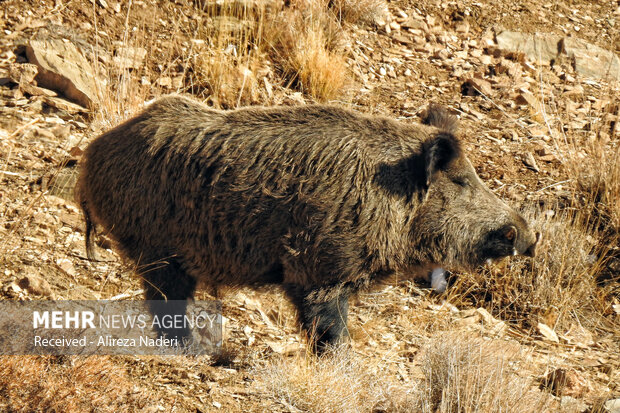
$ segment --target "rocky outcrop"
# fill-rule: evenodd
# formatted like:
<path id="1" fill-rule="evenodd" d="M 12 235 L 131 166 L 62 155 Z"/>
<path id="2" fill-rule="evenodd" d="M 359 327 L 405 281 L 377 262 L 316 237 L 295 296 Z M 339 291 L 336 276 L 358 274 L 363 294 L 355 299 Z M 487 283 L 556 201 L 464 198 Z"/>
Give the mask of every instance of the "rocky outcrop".
<path id="1" fill-rule="evenodd" d="M 543 64 L 551 64 L 559 58 L 568 58 L 572 60 L 575 71 L 583 76 L 598 79 L 620 80 L 620 59 L 614 53 L 580 39 L 572 37 L 565 37 L 549 34 L 531 34 L 512 31 L 503 31 L 495 37 L 499 48 L 505 50 L 523 52 L 529 60 Z"/>

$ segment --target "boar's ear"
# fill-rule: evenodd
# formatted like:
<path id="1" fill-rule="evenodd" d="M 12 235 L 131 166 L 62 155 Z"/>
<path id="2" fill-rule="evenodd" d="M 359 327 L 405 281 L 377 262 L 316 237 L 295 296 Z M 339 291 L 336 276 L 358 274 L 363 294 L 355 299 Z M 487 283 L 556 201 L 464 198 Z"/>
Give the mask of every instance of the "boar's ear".
<path id="1" fill-rule="evenodd" d="M 452 134 L 456 133 L 458 125 L 458 119 L 445 108 L 435 103 L 431 103 L 424 112 L 422 122 L 427 125 L 433 126 L 441 130 Z"/>
<path id="2" fill-rule="evenodd" d="M 445 170 L 452 160 L 458 157 L 461 151 L 460 144 L 456 137 L 452 134 L 447 132 L 441 132 L 425 142 L 423 147 L 426 167 L 426 183 L 429 185 L 433 175 L 438 171 Z"/>

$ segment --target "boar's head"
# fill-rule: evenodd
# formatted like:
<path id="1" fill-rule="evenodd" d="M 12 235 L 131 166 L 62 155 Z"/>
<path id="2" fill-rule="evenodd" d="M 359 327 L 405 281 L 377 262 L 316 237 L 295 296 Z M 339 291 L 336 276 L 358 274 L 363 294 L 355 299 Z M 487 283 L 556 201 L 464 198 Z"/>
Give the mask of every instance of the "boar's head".
<path id="1" fill-rule="evenodd" d="M 410 234 L 418 263 L 430 263 L 450 267 L 472 268 L 489 261 L 512 255 L 534 256 L 540 234 L 533 232 L 523 217 L 496 196 L 480 179 L 454 135 L 456 120 L 443 109 L 432 105 L 424 122 L 438 128 L 438 132 L 422 144 L 422 155 L 424 170 L 417 175 L 424 177 L 425 193 L 415 212 Z"/>

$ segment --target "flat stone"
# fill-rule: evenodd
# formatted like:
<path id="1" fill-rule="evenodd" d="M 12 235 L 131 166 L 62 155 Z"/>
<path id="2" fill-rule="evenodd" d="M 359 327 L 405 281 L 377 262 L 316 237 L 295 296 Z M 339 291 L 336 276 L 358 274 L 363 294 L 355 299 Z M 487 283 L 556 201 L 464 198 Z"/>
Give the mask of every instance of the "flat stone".
<path id="1" fill-rule="evenodd" d="M 88 112 L 88 109 L 82 106 L 76 104 L 64 99 L 58 97 L 42 96 L 43 102 L 57 109 L 65 111 L 70 114 L 83 113 Z"/>
<path id="2" fill-rule="evenodd" d="M 615 399 L 605 402 L 604 406 L 608 413 L 620 413 L 620 399 Z"/>
<path id="3" fill-rule="evenodd" d="M 21 83 L 19 86 L 23 92 L 32 96 L 42 96 L 55 97 L 59 95 L 55 91 L 37 86 L 30 83 Z"/>
<path id="4" fill-rule="evenodd" d="M 139 47 L 119 47 L 116 52 L 113 58 L 113 63 L 118 67 L 122 69 L 130 68 L 135 69 L 140 68 L 142 65 L 147 53 L 146 49 Z"/>
<path id="5" fill-rule="evenodd" d="M 403 29 L 416 29 L 426 31 L 428 31 L 428 26 L 424 21 L 417 19 L 412 16 L 407 19 L 400 24 Z"/>
<path id="6" fill-rule="evenodd" d="M 27 83 L 31 83 L 34 79 L 38 73 L 38 68 L 36 65 L 28 63 L 11 63 L 9 66 L 9 78 L 14 82 L 18 84 Z"/>
<path id="7" fill-rule="evenodd" d="M 512 31 L 503 31 L 495 37 L 499 50 L 523 52 L 529 60 L 543 64 L 549 64 L 560 57 L 568 56 L 575 63 L 575 71 L 583 76 L 598 79 L 620 80 L 620 58 L 612 52 L 580 39 L 572 37 L 562 37 L 551 34 L 531 34 Z"/>
<path id="8" fill-rule="evenodd" d="M 524 162 L 525 166 L 532 170 L 536 172 L 539 172 L 540 170 L 539 166 L 538 166 L 533 154 L 530 152 L 526 152 L 523 159 L 523 164 Z"/>
<path id="9" fill-rule="evenodd" d="M 550 327 L 543 323 L 538 323 L 537 327 L 539 332 L 543 337 L 545 339 L 552 342 L 559 343 L 559 339 L 556 333 Z"/>
<path id="10" fill-rule="evenodd" d="M 524 53 L 529 60 L 543 64 L 547 64 L 556 59 L 559 52 L 559 43 L 562 37 L 550 34 L 530 34 L 512 31 L 504 31 L 496 36 L 496 41 L 500 49 L 512 51 L 519 51 Z"/>
<path id="11" fill-rule="evenodd" d="M 559 46 L 561 51 L 570 57 L 574 59 L 576 72 L 584 76 L 597 79 L 620 80 L 620 59 L 612 52 L 580 39 L 569 37 L 562 39 Z"/>
<path id="12" fill-rule="evenodd" d="M 475 96 L 481 94 L 488 96 L 492 95 L 493 91 L 491 86 L 489 82 L 485 80 L 478 78 L 472 78 L 465 81 L 462 86 L 462 91 L 464 95 L 469 96 Z"/>
<path id="13" fill-rule="evenodd" d="M 91 108 L 96 106 L 99 100 L 98 87 L 91 64 L 73 43 L 59 39 L 47 39 L 43 40 L 31 40 L 26 46 L 26 54 L 29 62 L 38 65 L 38 73 L 35 78 L 39 86 L 54 90 L 62 94 L 71 100 L 86 108 Z"/>
<path id="14" fill-rule="evenodd" d="M 408 45 L 412 45 L 413 44 L 413 40 L 409 37 L 404 35 L 398 34 L 396 34 L 392 36 L 392 38 L 402 44 Z"/>
<path id="15" fill-rule="evenodd" d="M 516 97 L 515 102 L 519 105 L 528 105 L 532 108 L 538 110 L 539 104 L 538 99 L 530 92 L 526 90 L 524 90 Z"/>
<path id="16" fill-rule="evenodd" d="M 469 33 L 470 27 L 469 23 L 466 21 L 464 21 L 456 25 L 456 32 L 461 34 L 465 34 Z"/>

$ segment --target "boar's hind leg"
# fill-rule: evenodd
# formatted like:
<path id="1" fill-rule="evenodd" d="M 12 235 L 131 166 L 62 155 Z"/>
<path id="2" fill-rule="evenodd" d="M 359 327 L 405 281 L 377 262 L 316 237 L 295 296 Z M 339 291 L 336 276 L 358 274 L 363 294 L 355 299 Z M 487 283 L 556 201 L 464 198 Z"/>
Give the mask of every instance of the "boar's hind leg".
<path id="1" fill-rule="evenodd" d="M 191 333 L 187 327 L 174 328 L 174 326 L 166 325 L 163 321 L 169 321 L 171 317 L 162 317 L 168 315 L 180 317 L 185 316 L 187 305 L 187 299 L 193 296 L 196 285 L 195 279 L 186 273 L 181 267 L 178 261 L 174 258 L 170 258 L 165 260 L 151 264 L 142 275 L 145 294 L 145 299 L 149 301 L 149 307 L 152 315 L 160 321 L 161 328 L 158 328 L 158 335 L 165 335 L 169 338 L 178 338 L 178 343 L 182 344 L 183 338 L 191 338 Z"/>
<path id="2" fill-rule="evenodd" d="M 294 304 L 297 306 L 300 321 L 304 330 L 306 330 L 313 341 L 316 352 L 320 353 L 332 346 L 338 345 L 342 342 L 344 337 L 348 336 L 347 323 L 348 305 L 349 291 L 345 288 L 337 288 L 326 293 L 326 294 L 319 290 L 303 290 L 299 288 L 288 288 L 287 291 Z M 321 296 L 326 295 L 325 299 Z"/>

